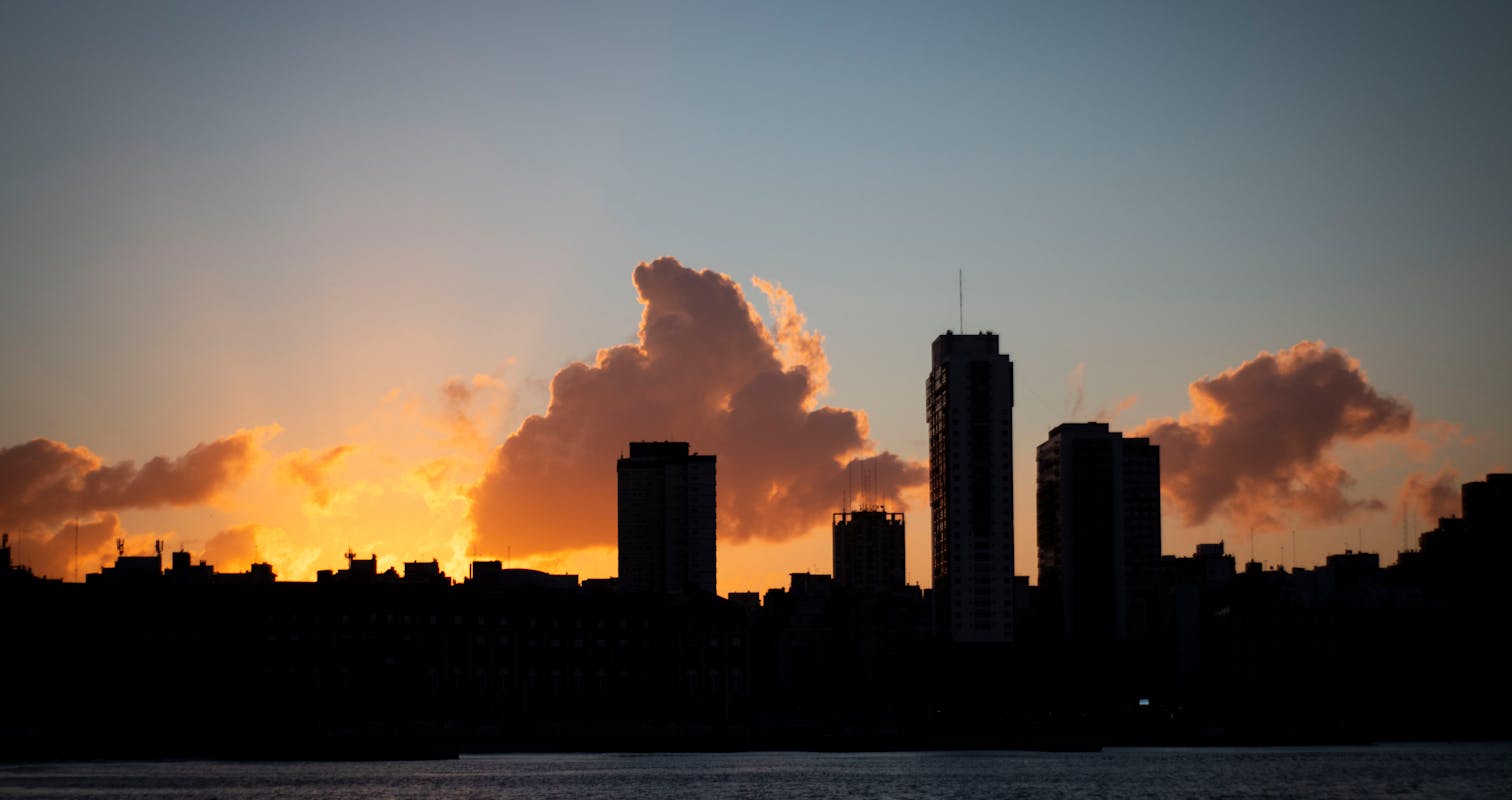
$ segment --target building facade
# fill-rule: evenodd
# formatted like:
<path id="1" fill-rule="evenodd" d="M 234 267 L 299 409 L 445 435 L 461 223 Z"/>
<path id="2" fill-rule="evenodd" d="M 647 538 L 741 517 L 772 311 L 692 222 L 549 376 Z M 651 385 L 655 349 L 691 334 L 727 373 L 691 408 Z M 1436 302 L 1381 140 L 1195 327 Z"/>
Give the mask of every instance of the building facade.
<path id="1" fill-rule="evenodd" d="M 904 514 L 877 508 L 834 513 L 832 523 L 834 580 L 840 586 L 851 591 L 869 594 L 884 594 L 904 588 L 906 580 L 905 557 L 905 527 Z"/>
<path id="2" fill-rule="evenodd" d="M 1159 448 L 1144 438 L 1126 438 L 1103 423 L 1067 423 L 1055 427 L 1037 451 L 1037 536 L 1040 585 L 1059 624 L 1059 636 L 1071 641 L 1111 641 L 1145 637 L 1149 630 L 1152 596 L 1161 574 Z"/>
<path id="3" fill-rule="evenodd" d="M 618 459 L 618 558 L 620 587 L 631 592 L 679 594 L 689 591 L 716 592 L 716 456 L 691 454 L 687 442 L 631 442 L 629 456 Z"/>
<path id="4" fill-rule="evenodd" d="M 1008 355 L 999 353 L 998 337 L 990 332 L 971 335 L 946 333 L 933 340 L 932 367 L 926 386 L 926 405 L 929 429 L 929 462 L 933 592 L 937 629 L 956 642 L 1004 642 L 1013 640 L 1014 590 L 1012 447 L 1013 365 Z"/>

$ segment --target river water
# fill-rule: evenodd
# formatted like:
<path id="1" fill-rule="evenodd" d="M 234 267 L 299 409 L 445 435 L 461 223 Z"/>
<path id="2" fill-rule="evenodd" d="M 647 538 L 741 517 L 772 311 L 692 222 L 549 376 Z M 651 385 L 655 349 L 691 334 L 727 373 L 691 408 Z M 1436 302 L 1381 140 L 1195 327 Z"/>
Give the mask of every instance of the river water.
<path id="1" fill-rule="evenodd" d="M 631 798 L 647 800 L 670 798 L 931 798 L 967 800 L 987 798 L 1512 798 L 1512 743 L 1396 744 L 1353 747 L 1243 748 L 1114 748 L 1095 753 L 982 752 L 655 754 L 522 754 L 466 756 L 450 762 L 92 762 L 0 765 L 0 797 L 31 798 L 437 798 L 441 800 L 512 798 Z"/>

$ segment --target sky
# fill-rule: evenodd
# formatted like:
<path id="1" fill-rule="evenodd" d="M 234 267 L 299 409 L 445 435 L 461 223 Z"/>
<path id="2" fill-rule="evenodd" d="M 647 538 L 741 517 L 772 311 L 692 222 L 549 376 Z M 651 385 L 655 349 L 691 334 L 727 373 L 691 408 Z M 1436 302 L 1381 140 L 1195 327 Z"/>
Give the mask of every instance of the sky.
<path id="1" fill-rule="evenodd" d="M 1034 448 L 1060 421 L 1100 419 L 1162 445 L 1164 552 L 1188 556 L 1197 542 L 1224 540 L 1239 558 L 1306 567 L 1346 548 L 1394 554 L 1457 505 L 1457 483 L 1512 468 L 1512 219 L 1512 12 L 1505 3 L 351 3 L 7 3 L 0 5 L 0 511 L 18 562 L 69 580 L 160 539 L 232 571 L 264 559 L 286 580 L 344 566 L 344 551 L 378 554 L 381 567 L 434 558 L 459 578 L 473 557 L 597 578 L 614 574 L 613 463 L 630 439 L 679 439 L 720 457 L 720 592 L 785 586 L 789 571 L 830 571 L 828 523 L 846 489 L 908 513 L 908 579 L 929 585 L 924 394 L 931 340 L 947 329 L 996 332 L 1015 364 L 1016 572 L 1034 577 Z"/>

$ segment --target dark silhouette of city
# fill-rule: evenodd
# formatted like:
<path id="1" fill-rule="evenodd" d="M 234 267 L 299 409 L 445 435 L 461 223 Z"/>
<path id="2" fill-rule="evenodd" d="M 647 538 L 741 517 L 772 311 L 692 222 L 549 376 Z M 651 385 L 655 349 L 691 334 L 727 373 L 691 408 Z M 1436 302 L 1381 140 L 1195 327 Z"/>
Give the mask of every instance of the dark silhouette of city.
<path id="1" fill-rule="evenodd" d="M 435 560 L 379 571 L 378 558 L 348 553 L 346 568 L 320 571 L 315 582 L 280 581 L 269 563 L 228 575 L 185 552 L 126 554 L 78 584 L 37 577 L 0 545 L 0 599 L 5 647 L 0 676 L 7 695 L 0 747 L 8 759 L 103 757 L 352 758 L 443 757 L 467 750 L 1094 748 L 1109 744 L 1324 743 L 1396 739 L 1505 737 L 1512 702 L 1498 636 L 1512 604 L 1501 587 L 1512 541 L 1512 473 L 1463 484 L 1461 516 L 1446 518 L 1385 569 L 1378 554 L 1346 551 L 1311 569 L 1240 565 L 1221 541 L 1200 545 L 1191 556 L 1161 555 L 1159 447 L 1093 422 L 1054 427 L 1037 451 L 1039 585 L 1013 574 L 1012 473 L 1013 366 L 991 333 L 938 337 L 927 385 L 933 589 L 905 583 L 905 515 L 874 503 L 838 509 L 833 516 L 834 575 L 794 572 L 787 587 L 715 595 L 716 454 L 695 454 L 688 442 L 632 442 L 618 463 L 620 575 L 595 581 L 475 560 L 465 578 L 446 576 Z"/>

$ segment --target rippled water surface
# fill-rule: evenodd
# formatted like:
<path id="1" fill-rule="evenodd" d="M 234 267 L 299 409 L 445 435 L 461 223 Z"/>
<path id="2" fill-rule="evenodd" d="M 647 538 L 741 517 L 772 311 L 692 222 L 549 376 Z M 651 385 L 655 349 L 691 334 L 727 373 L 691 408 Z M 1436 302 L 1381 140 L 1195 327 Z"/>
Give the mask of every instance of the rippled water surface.
<path id="1" fill-rule="evenodd" d="M 483 755 L 453 761 L 352 763 L 105 762 L 0 766 L 0 796 L 35 798 L 502 798 L 743 798 L 752 797 L 855 798 L 1347 798 L 1512 798 L 1512 743 L 1487 744 L 1421 744 L 1315 748 L 1111 749 L 1098 753 L 1059 754 L 1010 752 Z"/>

